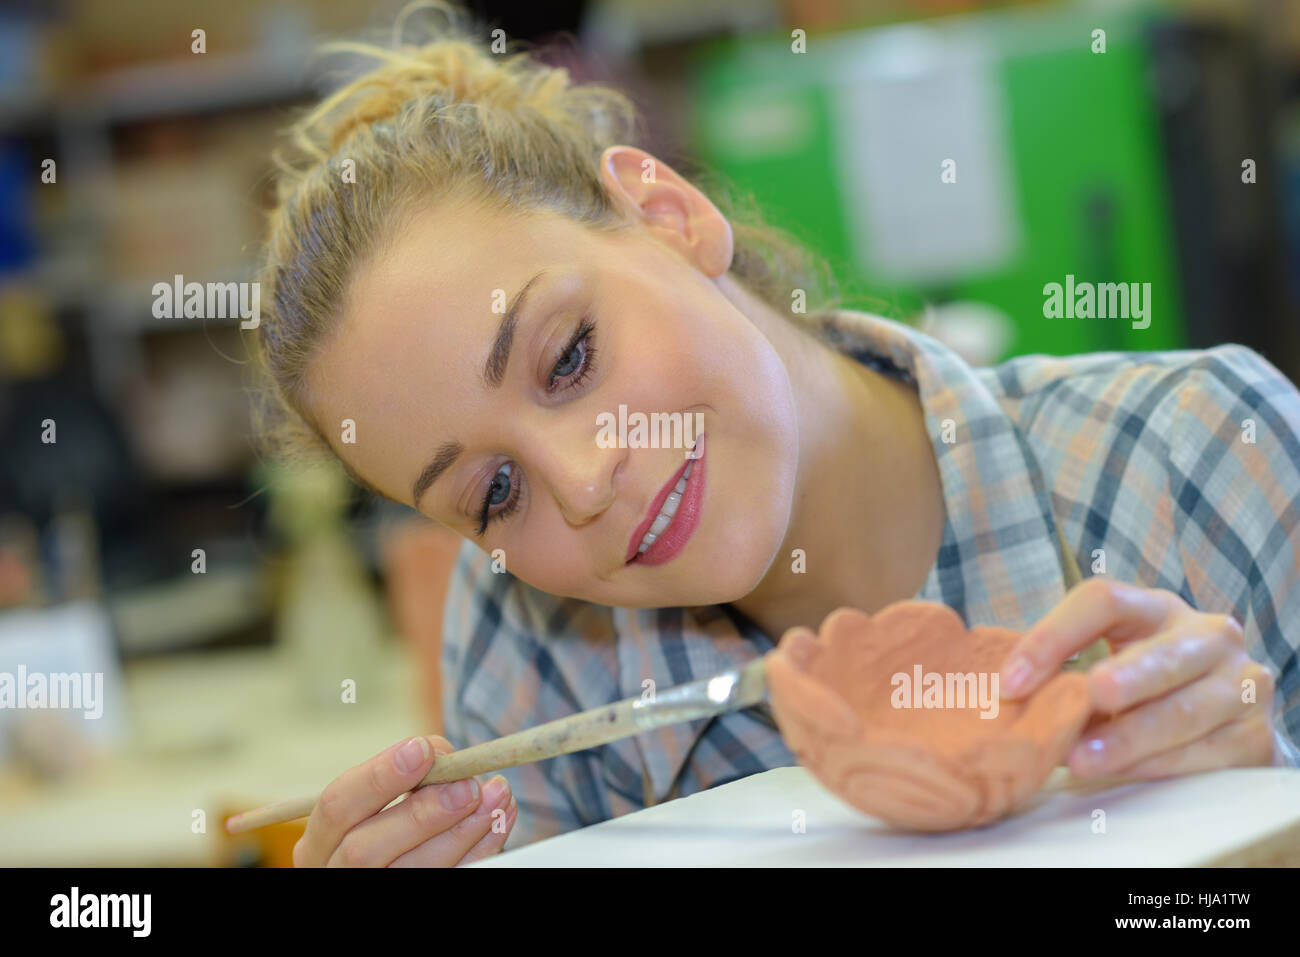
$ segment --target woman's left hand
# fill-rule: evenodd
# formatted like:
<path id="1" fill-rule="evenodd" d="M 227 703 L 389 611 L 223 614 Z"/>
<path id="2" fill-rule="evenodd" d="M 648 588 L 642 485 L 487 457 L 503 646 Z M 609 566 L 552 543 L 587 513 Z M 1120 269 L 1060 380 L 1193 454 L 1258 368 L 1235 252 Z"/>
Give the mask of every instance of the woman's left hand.
<path id="1" fill-rule="evenodd" d="M 1045 617 L 1024 634 L 1008 657 L 1002 672 L 1002 698 L 1020 698 L 1041 686 L 1071 656 L 1104 636 L 1113 654 L 1086 672 L 1095 715 L 1068 757 L 1068 767 L 1076 777 L 1160 778 L 1232 766 L 1270 765 L 1276 763 L 1272 716 L 1275 676 L 1247 655 L 1241 626 L 1230 616 L 1198 612 L 1171 591 L 1144 588 L 1097 576 L 1078 585 Z M 1018 681 L 1017 662 L 1023 660 L 1026 670 Z M 1245 691 L 1254 682 L 1253 700 Z"/>

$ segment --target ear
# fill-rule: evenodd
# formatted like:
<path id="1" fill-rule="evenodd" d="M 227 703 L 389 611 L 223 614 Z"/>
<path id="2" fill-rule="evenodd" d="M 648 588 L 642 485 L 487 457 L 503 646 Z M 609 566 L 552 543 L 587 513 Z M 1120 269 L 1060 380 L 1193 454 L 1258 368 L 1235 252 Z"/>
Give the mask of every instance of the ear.
<path id="1" fill-rule="evenodd" d="M 657 237 L 682 253 L 707 276 L 714 278 L 722 275 L 730 267 L 734 252 L 734 240 L 731 225 L 709 199 L 668 165 L 644 150 L 632 146 L 618 145 L 607 148 L 601 156 L 600 174 L 603 185 L 615 202 L 626 209 Z"/>

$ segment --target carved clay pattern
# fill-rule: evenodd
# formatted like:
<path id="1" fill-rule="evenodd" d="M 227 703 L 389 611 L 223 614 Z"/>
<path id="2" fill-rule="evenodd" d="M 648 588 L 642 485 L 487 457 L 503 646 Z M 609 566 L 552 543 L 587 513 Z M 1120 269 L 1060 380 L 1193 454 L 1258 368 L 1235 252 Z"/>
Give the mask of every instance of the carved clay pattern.
<path id="1" fill-rule="evenodd" d="M 1004 627 L 978 627 L 968 632 L 956 612 L 936 602 L 905 601 L 889 606 L 873 616 L 841 607 L 826 618 L 817 636 L 807 629 L 787 633 L 767 661 L 767 677 L 774 715 L 788 747 L 823 786 L 862 812 L 909 831 L 945 831 L 986 825 L 1014 811 L 1030 799 L 1075 742 L 1090 713 L 1086 676 L 1078 673 L 1057 674 L 1027 700 L 999 702 L 995 717 L 980 717 L 981 707 L 895 708 L 893 675 L 913 675 L 916 664 L 926 673 L 994 673 L 1020 636 Z"/>

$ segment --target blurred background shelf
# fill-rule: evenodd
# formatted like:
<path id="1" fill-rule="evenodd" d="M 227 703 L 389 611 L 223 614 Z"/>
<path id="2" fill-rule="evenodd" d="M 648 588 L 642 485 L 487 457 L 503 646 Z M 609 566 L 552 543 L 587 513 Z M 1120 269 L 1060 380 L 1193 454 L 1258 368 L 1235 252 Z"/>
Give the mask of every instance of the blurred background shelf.
<path id="1" fill-rule="evenodd" d="M 207 55 L 121 69 L 99 76 L 90 95 L 80 104 L 88 115 L 108 124 L 136 123 L 279 104 L 312 95 L 313 88 L 307 81 L 309 46 Z"/>
<path id="2" fill-rule="evenodd" d="M 119 644 L 125 654 L 134 656 L 181 650 L 213 643 L 228 636 L 251 630 L 268 623 L 271 609 L 265 578 L 257 565 L 251 563 L 242 567 L 227 567 L 201 576 L 187 575 L 157 584 L 120 592 L 110 604 Z"/>

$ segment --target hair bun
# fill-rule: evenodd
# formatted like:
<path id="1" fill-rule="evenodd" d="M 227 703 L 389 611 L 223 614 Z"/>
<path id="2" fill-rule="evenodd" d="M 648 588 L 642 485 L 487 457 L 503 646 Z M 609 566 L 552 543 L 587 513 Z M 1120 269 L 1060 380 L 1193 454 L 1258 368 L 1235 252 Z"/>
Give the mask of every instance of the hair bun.
<path id="1" fill-rule="evenodd" d="M 383 59 L 384 65 L 358 78 L 339 91 L 338 110 L 332 118 L 327 148 L 333 153 L 354 129 L 395 116 L 406 103 L 439 94 L 449 102 L 469 102 L 511 104 L 517 99 L 517 91 L 497 64 L 484 61 L 484 53 L 461 40 L 438 40 L 423 46 L 389 50 L 362 44 L 335 45 L 334 49 L 346 48 Z"/>
<path id="2" fill-rule="evenodd" d="M 297 124 L 298 142 L 319 161 L 336 151 L 354 131 L 396 116 L 409 103 L 437 97 L 449 104 L 466 103 L 509 109 L 526 103 L 547 113 L 556 96 L 569 85 L 568 70 L 543 64 L 518 49 L 504 55 L 492 52 L 466 13 L 439 0 L 421 0 L 405 7 L 393 30 L 394 42 L 392 48 L 364 42 L 342 41 L 323 45 L 322 52 L 349 53 L 378 61 L 379 65 L 337 89 Z M 447 25 L 425 30 L 435 37 L 424 44 L 401 43 L 405 21 L 412 11 L 433 7 L 446 13 Z"/>

